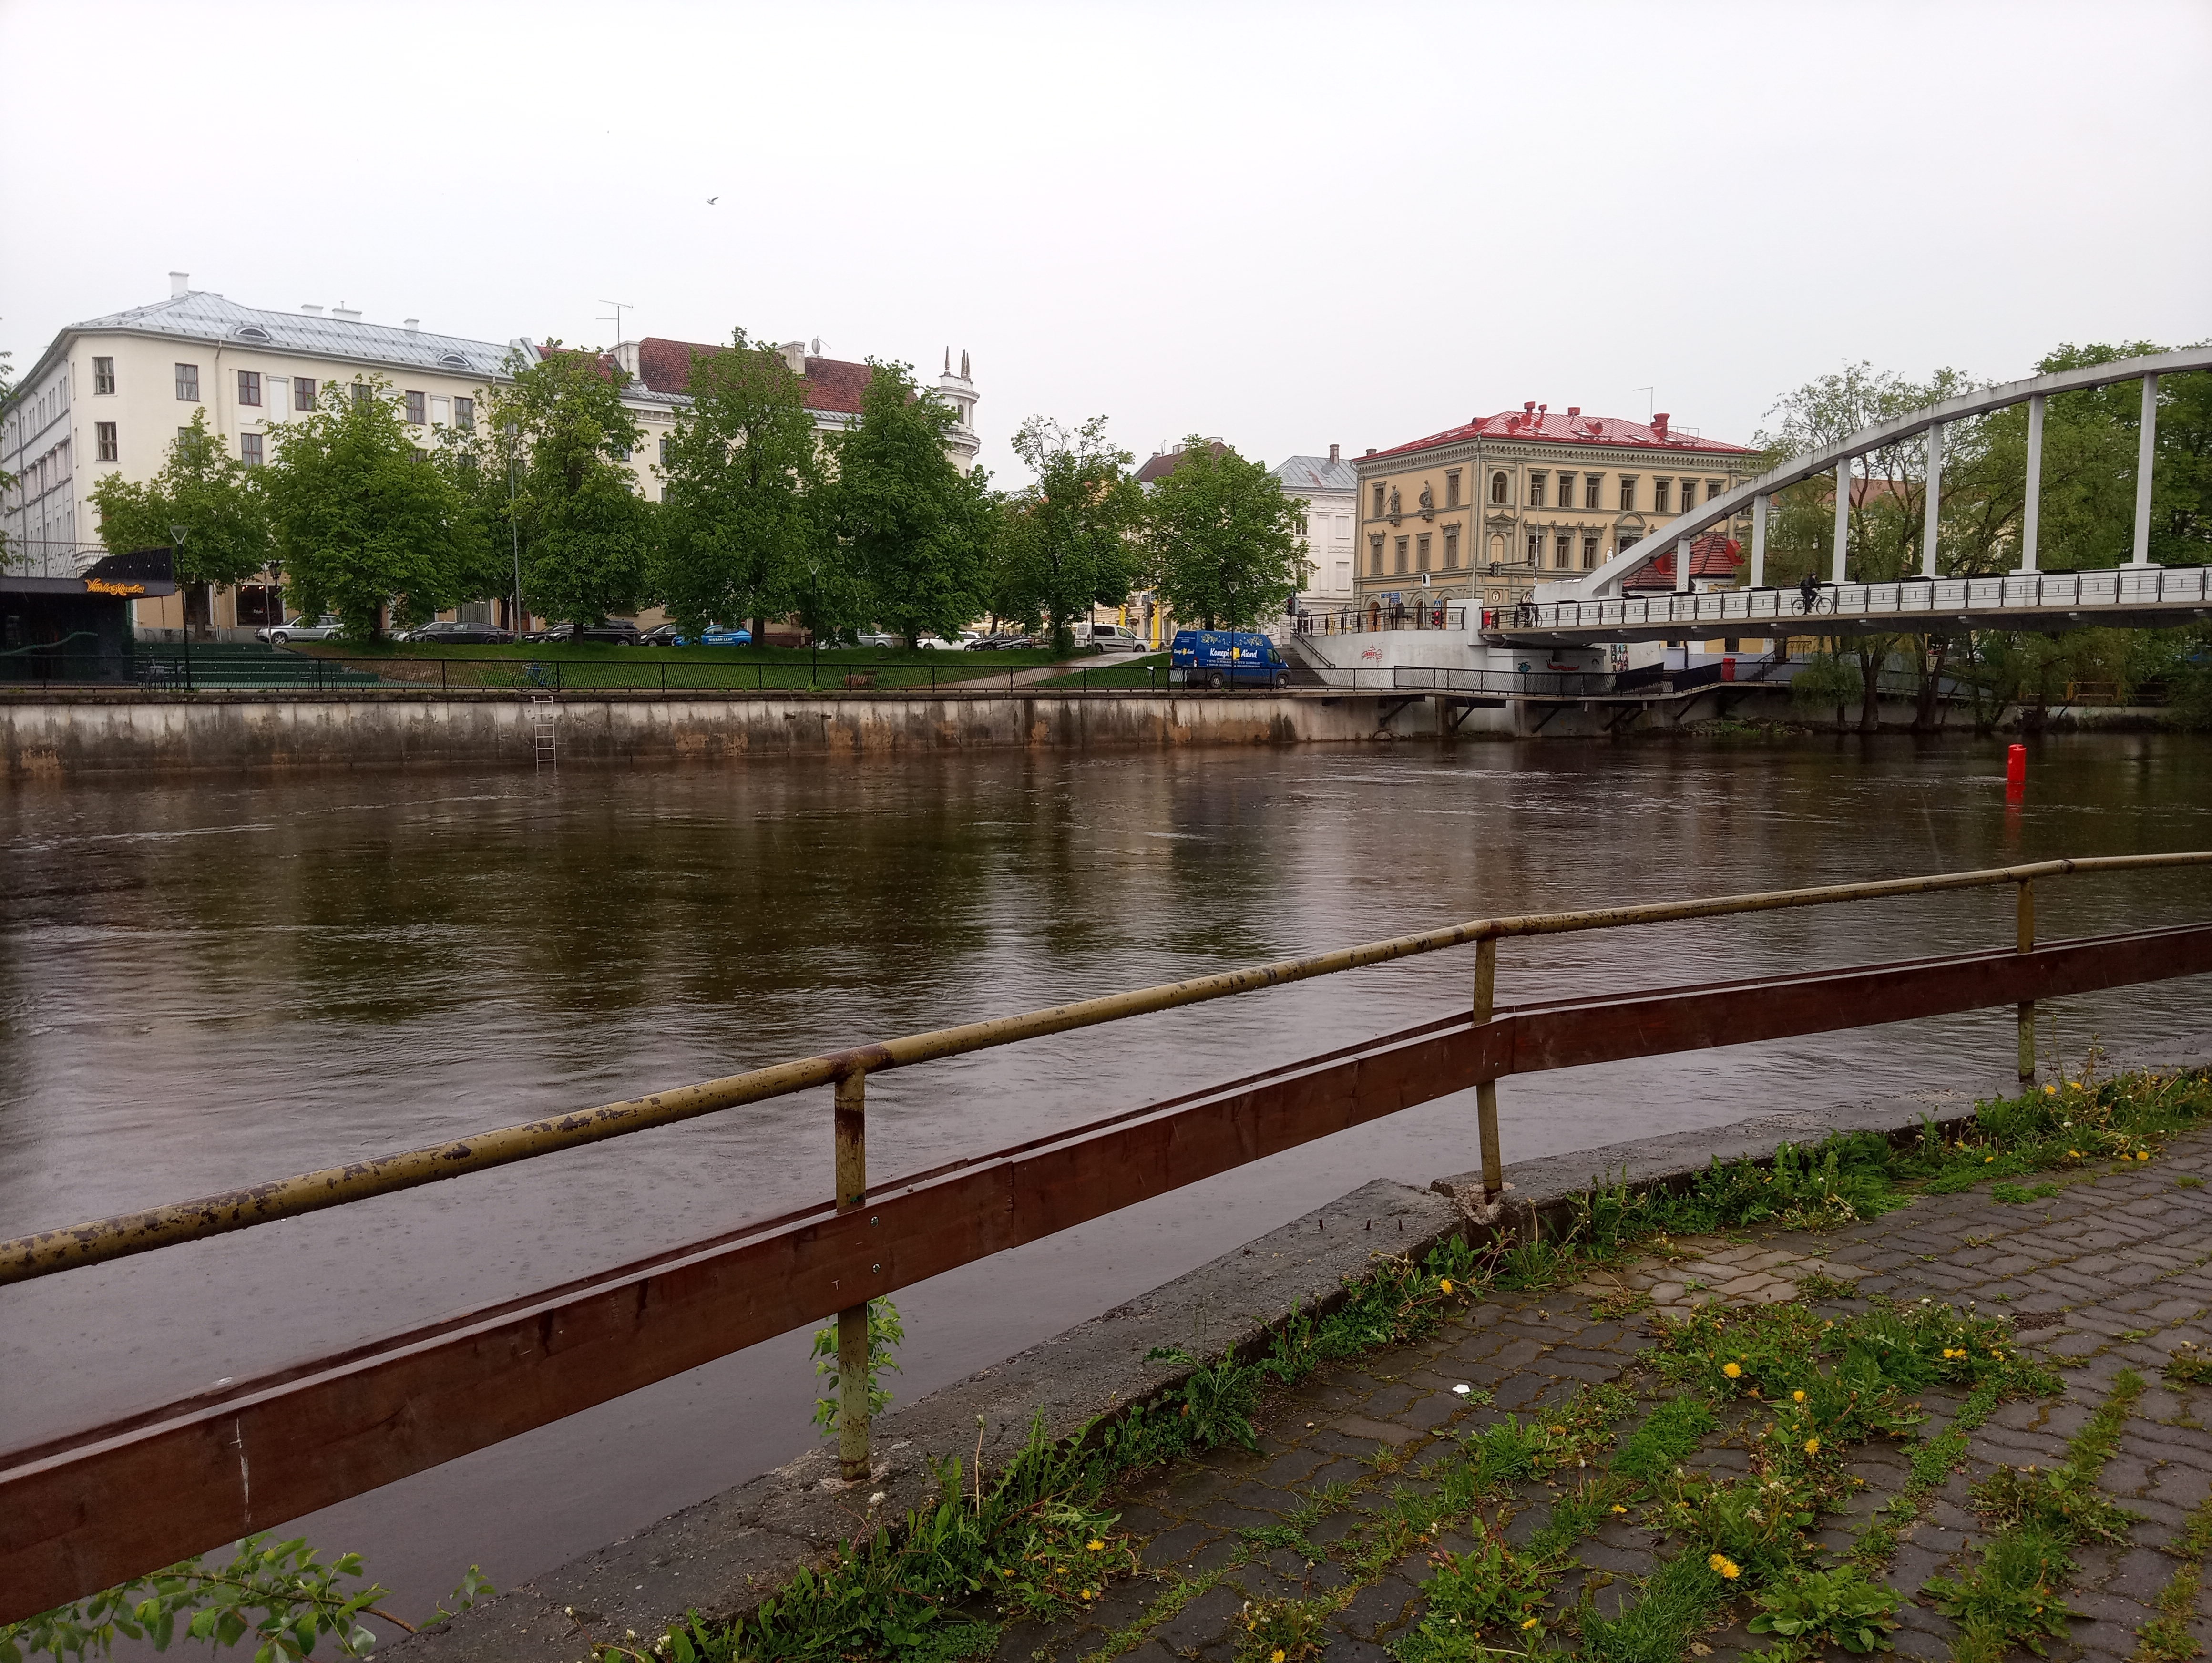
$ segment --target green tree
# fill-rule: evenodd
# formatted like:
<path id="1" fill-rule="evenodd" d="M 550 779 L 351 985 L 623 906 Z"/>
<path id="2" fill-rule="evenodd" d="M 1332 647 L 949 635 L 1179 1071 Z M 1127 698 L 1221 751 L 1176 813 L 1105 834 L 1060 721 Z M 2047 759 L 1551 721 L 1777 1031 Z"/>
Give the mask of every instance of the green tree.
<path id="1" fill-rule="evenodd" d="M 295 417 L 277 429 L 275 457 L 260 472 L 289 600 L 303 612 L 337 612 L 352 638 L 373 640 L 380 636 L 387 603 L 399 623 L 421 621 L 452 602 L 463 560 L 464 505 L 445 472 L 416 444 L 387 383 L 365 381 L 351 397 L 329 397 L 313 414 Z"/>
<path id="2" fill-rule="evenodd" d="M 1002 547 L 995 605 L 1037 628 L 1049 623 L 1057 651 L 1072 649 L 1073 623 L 1095 604 L 1119 602 L 1128 594 L 1131 567 L 1128 536 L 1141 519 L 1143 496 L 1127 471 L 1132 458 L 1105 438 L 1105 417 L 1094 417 L 1071 431 L 1055 422 L 1033 415 L 1015 436 L 1012 448 L 1035 476 L 1033 484 L 1011 499 L 1001 522 Z"/>
<path id="3" fill-rule="evenodd" d="M 100 477 L 88 495 L 99 514 L 101 544 L 112 552 L 155 547 L 174 547 L 177 581 L 186 588 L 239 583 L 268 568 L 275 552 L 266 500 L 252 470 L 230 454 L 223 436 L 208 431 L 203 408 L 169 444 L 162 466 L 149 480 L 137 484 L 115 472 Z"/>
<path id="4" fill-rule="evenodd" d="M 937 394 L 918 391 L 910 365 L 871 362 L 873 373 L 865 394 L 860 422 L 836 440 L 832 521 L 875 622 L 892 627 L 912 648 L 924 633 L 952 634 L 984 608 L 987 559 L 994 527 L 984 471 L 964 473 L 952 463 L 945 448 L 957 413 Z"/>
<path id="5" fill-rule="evenodd" d="M 458 599 L 471 600 L 514 596 L 519 538 L 515 483 L 520 472 L 513 439 L 478 424 L 473 433 L 442 429 L 434 460 L 453 490 L 459 506 L 456 521 L 456 564 L 451 593 Z"/>
<path id="6" fill-rule="evenodd" d="M 1199 620 L 1205 628 L 1243 628 L 1281 610 L 1298 588 L 1302 566 L 1304 503 L 1285 494 L 1262 463 L 1244 459 L 1231 447 L 1218 450 L 1200 435 L 1187 438 L 1177 466 L 1155 484 L 1144 513 L 1143 534 L 1152 580 L 1176 615 Z"/>
<path id="7" fill-rule="evenodd" d="M 754 344 L 738 329 L 729 350 L 694 357 L 690 387 L 694 403 L 669 437 L 652 581 L 656 593 L 685 630 L 695 635 L 708 623 L 749 620 L 757 643 L 763 640 L 767 619 L 801 609 L 819 586 L 813 575 L 823 555 L 820 448 L 801 381 L 772 345 Z"/>
<path id="8" fill-rule="evenodd" d="M 494 431 L 517 448 L 520 479 L 514 509 L 521 533 L 525 588 L 531 606 L 544 616 L 585 625 L 635 607 L 645 588 L 653 527 L 651 505 L 638 494 L 626 459 L 643 441 L 643 430 L 620 396 L 627 375 L 597 355 L 567 350 L 555 341 L 536 362 L 510 357 L 511 382 L 487 391 L 483 412 Z"/>

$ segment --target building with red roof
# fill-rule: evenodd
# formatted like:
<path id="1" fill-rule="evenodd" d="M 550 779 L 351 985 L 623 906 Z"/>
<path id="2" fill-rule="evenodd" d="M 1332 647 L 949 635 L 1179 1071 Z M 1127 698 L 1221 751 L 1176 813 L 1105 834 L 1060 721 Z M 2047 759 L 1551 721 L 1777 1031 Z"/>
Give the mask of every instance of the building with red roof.
<path id="1" fill-rule="evenodd" d="M 1377 610 L 1420 598 L 1498 607 L 1529 599 L 1538 581 L 1595 570 L 1684 510 L 1725 492 L 1759 472 L 1759 452 L 1675 426 L 1665 412 L 1641 423 L 1531 402 L 1358 459 L 1361 605 Z M 1692 554 L 1692 580 L 1703 588 L 1734 580 L 1736 567 L 1727 536 L 1717 536 L 1711 549 Z M 1672 586 L 1672 554 L 1663 557 Z"/>

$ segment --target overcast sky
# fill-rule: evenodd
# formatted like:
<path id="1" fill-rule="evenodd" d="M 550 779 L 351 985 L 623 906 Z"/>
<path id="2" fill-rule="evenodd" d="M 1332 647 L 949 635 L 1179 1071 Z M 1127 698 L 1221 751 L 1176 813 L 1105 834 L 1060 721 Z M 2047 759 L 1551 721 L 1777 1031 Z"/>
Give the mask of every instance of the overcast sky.
<path id="1" fill-rule="evenodd" d="M 0 342 L 24 370 L 64 324 L 166 295 L 170 269 L 248 305 L 339 304 L 456 335 L 611 343 L 609 300 L 628 302 L 626 336 L 817 338 L 833 357 L 973 356 L 987 466 L 1013 484 L 1009 436 L 1026 415 L 1106 416 L 1131 452 L 1198 429 L 1260 457 L 1391 445 L 1529 399 L 1640 419 L 1653 407 L 1709 436 L 1747 441 L 1779 393 L 1850 360 L 2008 379 L 2057 342 L 2212 334 L 2212 3 L 1870 4 L 1049 5 L 297 3 L 0 0 L 9 136 L 0 189 Z"/>

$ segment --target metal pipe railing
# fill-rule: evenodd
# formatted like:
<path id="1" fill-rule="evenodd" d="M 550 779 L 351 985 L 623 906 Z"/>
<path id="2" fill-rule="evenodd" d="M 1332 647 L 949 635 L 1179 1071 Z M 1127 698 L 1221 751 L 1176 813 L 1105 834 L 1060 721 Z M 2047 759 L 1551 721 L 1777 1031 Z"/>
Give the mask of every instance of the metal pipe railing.
<path id="1" fill-rule="evenodd" d="M 882 1072 L 1486 941 L 1643 925 L 2016 884 L 2072 874 L 2212 864 L 2211 850 L 2058 860 L 1965 872 L 1658 903 L 1495 917 L 956 1026 L 788 1062 L 428 1147 L 309 1173 L 195 1199 L 0 1241 L 0 1286 L 319 1211 L 836 1082 L 854 1075 Z"/>

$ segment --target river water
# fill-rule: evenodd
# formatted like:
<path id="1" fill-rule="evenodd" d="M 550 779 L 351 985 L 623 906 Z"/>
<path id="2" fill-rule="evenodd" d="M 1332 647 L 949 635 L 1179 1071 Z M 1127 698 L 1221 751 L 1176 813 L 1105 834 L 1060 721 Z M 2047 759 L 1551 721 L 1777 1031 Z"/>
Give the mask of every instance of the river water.
<path id="1" fill-rule="evenodd" d="M 0 791 L 0 1237 L 200 1194 L 825 1049 L 1492 913 L 1845 880 L 2036 858 L 2212 845 L 2212 744 L 2160 737 L 2046 740 L 2021 809 L 2005 807 L 2001 746 L 1898 740 L 1160 752 L 779 760 L 718 771 L 367 774 L 287 779 L 11 785 Z M 0 1293 L 0 1450 L 356 1339 L 629 1258 L 827 1194 L 831 1142 L 826 1091 Z M 806 1337 L 797 1334 L 316 1515 L 299 1526 L 328 1548 L 362 1550 L 403 1611 L 424 1609 L 474 1561 L 505 1587 L 790 1458 L 809 1442 Z M 1397 1027 L 1465 1004 L 1470 953 L 1442 954 L 890 1075 L 871 1085 L 871 1169 L 884 1177 Z M 1285 1155 L 904 1293 L 903 1398 L 1046 1337 L 1376 1176 L 1419 1183 L 1475 1165 L 1470 1100 L 1459 1097 Z M 1990 1078 L 2012 1053 L 2008 1012 L 1507 1081 L 1500 1104 L 1509 1160 L 1820 1101 Z M 1500 998 L 1688 982 L 2009 941 L 2012 895 L 1999 892 L 1528 942 L 1501 949 Z M 2095 1035 L 2118 1051 L 2212 1023 L 2212 986 L 2199 979 L 2069 1002 L 2045 1020 L 2070 1056 Z M 2045 937 L 2199 914 L 2212 886 L 2190 874 L 2069 880 L 2038 896 Z"/>

